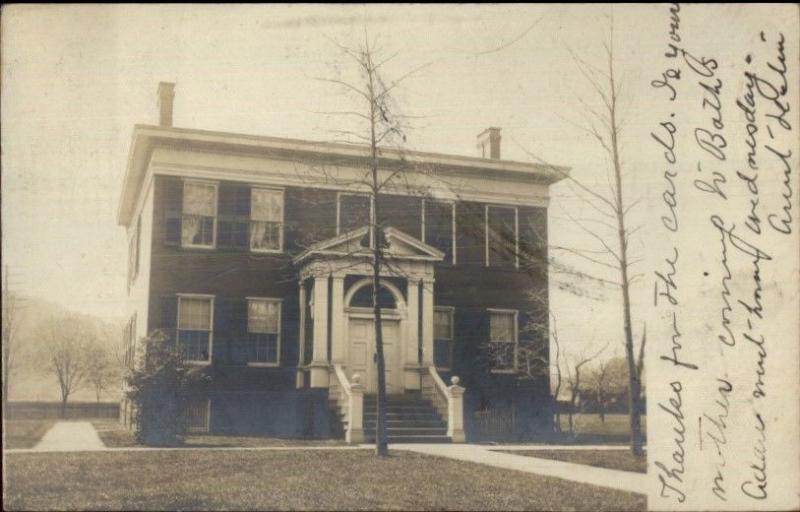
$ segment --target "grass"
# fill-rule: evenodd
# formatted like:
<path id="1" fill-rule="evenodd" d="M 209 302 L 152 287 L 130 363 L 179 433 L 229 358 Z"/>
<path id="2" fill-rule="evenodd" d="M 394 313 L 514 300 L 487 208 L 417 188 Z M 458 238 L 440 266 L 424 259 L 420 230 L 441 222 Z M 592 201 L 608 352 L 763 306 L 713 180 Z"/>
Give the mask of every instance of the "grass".
<path id="1" fill-rule="evenodd" d="M 8 420 L 3 422 L 3 449 L 12 449 L 31 448 L 35 446 L 46 432 L 51 428 L 56 420 L 42 419 L 36 420 Z"/>
<path id="2" fill-rule="evenodd" d="M 284 439 L 254 436 L 193 435 L 185 436 L 182 446 L 187 448 L 206 447 L 264 447 L 297 446 L 334 446 L 347 444 L 342 440 L 310 440 Z M 92 422 L 105 446 L 118 448 L 138 446 L 132 431 L 125 428 L 118 422 L 111 420 L 97 420 Z"/>
<path id="3" fill-rule="evenodd" d="M 120 448 L 137 446 L 137 444 L 132 431 L 124 428 L 120 422 L 115 420 L 93 420 L 92 423 L 100 438 L 107 447 Z"/>
<path id="4" fill-rule="evenodd" d="M 573 421 L 575 434 L 576 438 L 598 442 L 626 442 L 630 439 L 629 417 L 625 414 L 607 414 L 604 422 L 601 421 L 598 414 L 584 414 L 583 413 L 573 415 Z M 561 414 L 561 427 L 563 432 L 569 432 L 568 414 Z M 642 433 L 646 435 L 646 415 L 641 415 Z"/>
<path id="5" fill-rule="evenodd" d="M 636 457 L 626 450 L 518 450 L 512 451 L 500 450 L 505 453 L 556 460 L 610 469 L 642 473 L 647 473 L 647 461 L 645 456 Z"/>
<path id="6" fill-rule="evenodd" d="M 6 454 L 4 500 L 5 510 L 87 509 L 122 510 L 301 509 L 332 510 L 646 510 L 646 496 L 513 471 L 405 452 L 393 452 L 389 459 L 379 460 L 368 450 L 338 451 L 187 451 Z"/>

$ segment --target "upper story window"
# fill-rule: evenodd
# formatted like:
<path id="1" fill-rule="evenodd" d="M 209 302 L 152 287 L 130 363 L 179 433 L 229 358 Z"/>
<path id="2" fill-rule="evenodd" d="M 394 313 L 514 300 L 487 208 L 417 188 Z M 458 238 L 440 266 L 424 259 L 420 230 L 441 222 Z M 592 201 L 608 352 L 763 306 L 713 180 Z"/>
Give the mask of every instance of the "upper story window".
<path id="1" fill-rule="evenodd" d="M 517 326 L 517 318 L 518 312 L 514 310 L 489 310 L 490 322 L 489 356 L 492 370 L 501 371 L 511 371 L 515 370 L 516 366 L 518 331 Z"/>
<path id="2" fill-rule="evenodd" d="M 455 255 L 455 234 L 456 230 L 455 211 L 455 203 L 451 203 L 423 200 L 423 242 L 432 246 L 445 253 L 443 262 L 455 264 L 456 260 Z"/>
<path id="3" fill-rule="evenodd" d="M 370 225 L 370 220 L 372 216 L 372 207 L 370 195 L 358 194 L 339 193 L 337 207 L 337 235 Z"/>
<path id="4" fill-rule="evenodd" d="M 211 362 L 212 346 L 213 314 L 213 297 L 209 296 L 185 295 L 178 295 L 178 342 L 184 361 L 194 363 L 207 363 Z"/>
<path id="5" fill-rule="evenodd" d="M 251 193 L 250 226 L 250 250 L 264 252 L 280 252 L 283 248 L 284 214 L 284 198 L 282 190 L 259 188 L 252 188 Z"/>
<path id="6" fill-rule="evenodd" d="M 487 206 L 485 212 L 486 238 L 486 266 L 495 267 L 519 267 L 518 215 L 517 207 L 493 206 Z"/>
<path id="7" fill-rule="evenodd" d="M 437 368 L 443 370 L 448 370 L 452 368 L 453 362 L 453 351 L 454 347 L 453 340 L 453 307 L 436 307 L 434 310 L 434 363 Z"/>
<path id="8" fill-rule="evenodd" d="M 182 216 L 181 221 L 181 245 L 185 247 L 192 247 L 213 248 L 215 244 L 216 218 L 217 208 L 217 184 L 205 182 L 184 180 Z"/>
<path id="9" fill-rule="evenodd" d="M 280 342 L 281 299 L 248 298 L 248 325 L 249 351 L 248 364 L 255 366 L 275 366 L 279 365 Z"/>

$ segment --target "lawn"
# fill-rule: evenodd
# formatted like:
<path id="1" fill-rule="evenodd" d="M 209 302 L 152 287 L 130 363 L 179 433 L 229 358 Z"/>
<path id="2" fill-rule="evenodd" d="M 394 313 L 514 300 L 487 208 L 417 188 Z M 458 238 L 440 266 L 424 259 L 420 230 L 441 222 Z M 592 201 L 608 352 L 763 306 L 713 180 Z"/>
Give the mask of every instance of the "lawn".
<path id="1" fill-rule="evenodd" d="M 270 509 L 383 510 L 391 509 L 426 510 L 646 510 L 645 496 L 551 478 L 406 452 L 392 452 L 390 459 L 378 460 L 370 450 L 232 451 L 180 450 L 182 451 L 6 454 L 5 510 L 81 509 L 190 510 L 230 509 L 239 510 Z"/>
<path id="2" fill-rule="evenodd" d="M 183 447 L 189 448 L 206 447 L 258 447 L 281 446 L 334 446 L 347 444 L 342 440 L 307 440 L 287 439 L 253 436 L 190 435 L 185 437 Z M 109 447 L 128 447 L 137 446 L 133 433 L 124 427 L 118 422 L 111 420 L 97 420 L 92 422 L 104 444 Z"/>
<path id="3" fill-rule="evenodd" d="M 500 450 L 505 453 L 542 458 L 619 470 L 643 473 L 647 473 L 647 461 L 645 456 L 636 457 L 626 450 L 516 450 L 512 451 Z"/>
<path id="4" fill-rule="evenodd" d="M 30 448 L 34 447 L 55 422 L 56 420 L 42 419 L 36 420 L 12 420 L 4 421 L 3 426 L 3 449 L 11 449 Z"/>
<path id="5" fill-rule="evenodd" d="M 629 419 L 628 415 L 620 414 L 607 414 L 604 422 L 600 420 L 599 415 L 595 414 L 584 414 L 582 413 L 573 415 L 574 430 L 576 437 L 592 442 L 597 441 L 627 442 L 630 436 Z M 561 414 L 561 422 L 562 432 L 569 433 L 568 414 Z M 646 436 L 646 415 L 641 415 L 642 431 Z"/>

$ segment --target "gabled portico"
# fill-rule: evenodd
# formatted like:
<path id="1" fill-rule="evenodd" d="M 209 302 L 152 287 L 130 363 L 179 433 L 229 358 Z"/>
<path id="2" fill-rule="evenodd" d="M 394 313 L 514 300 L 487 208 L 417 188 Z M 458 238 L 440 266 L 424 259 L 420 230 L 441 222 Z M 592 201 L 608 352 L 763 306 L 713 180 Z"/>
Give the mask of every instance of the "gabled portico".
<path id="1" fill-rule="evenodd" d="M 375 392 L 377 379 L 374 358 L 374 319 L 371 302 L 372 288 L 372 251 L 369 246 L 370 234 L 367 226 L 313 245 L 294 260 L 299 269 L 300 303 L 308 306 L 300 309 L 313 317 L 309 323 L 301 313 L 301 324 L 311 326 L 311 356 L 302 353 L 300 361 L 310 361 L 301 367 L 302 372 L 297 384 L 306 385 L 301 379 L 309 378 L 308 385 L 313 388 L 328 388 L 331 365 L 341 365 L 349 380 L 358 373 L 367 393 Z M 433 364 L 433 310 L 434 262 L 442 260 L 444 253 L 396 229 L 388 228 L 383 232 L 388 246 L 384 251 L 385 263 L 381 271 L 381 288 L 382 316 L 387 383 L 387 390 L 391 395 L 421 389 L 421 372 Z"/>

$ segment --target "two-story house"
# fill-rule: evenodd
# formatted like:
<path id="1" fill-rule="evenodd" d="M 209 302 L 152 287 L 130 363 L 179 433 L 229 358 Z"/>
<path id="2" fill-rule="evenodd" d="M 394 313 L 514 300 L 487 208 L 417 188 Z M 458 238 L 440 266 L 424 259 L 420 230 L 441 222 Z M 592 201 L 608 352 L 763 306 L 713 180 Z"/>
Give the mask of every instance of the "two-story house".
<path id="1" fill-rule="evenodd" d="M 375 240 L 372 226 L 383 231 L 387 244 L 381 299 L 387 387 L 390 398 L 390 440 L 455 440 L 500 437 L 524 438 L 549 428 L 551 421 L 549 376 L 546 366 L 538 375 L 520 370 L 520 346 L 536 346 L 546 359 L 548 338 L 528 327 L 533 320 L 547 321 L 546 301 L 531 301 L 531 294 L 547 295 L 547 212 L 549 187 L 568 170 L 500 159 L 500 130 L 492 127 L 478 136 L 479 157 L 387 150 L 380 152 L 380 169 L 404 175 L 373 200 L 361 182 L 368 162 L 368 149 L 350 145 L 177 128 L 172 126 L 173 84 L 159 84 L 160 125 L 135 125 L 117 218 L 129 240 L 129 323 L 126 330 L 131 361 L 141 360 L 141 340 L 157 329 L 170 334 L 189 364 L 207 365 L 212 381 L 197 393 L 186 415 L 190 430 L 297 437 L 345 436 L 353 442 L 371 438 L 377 378 L 373 330 L 370 244 Z"/>

